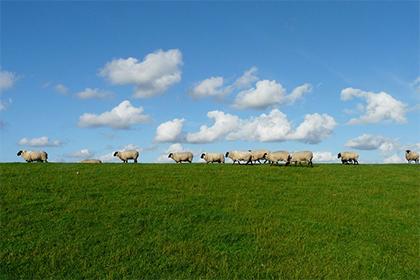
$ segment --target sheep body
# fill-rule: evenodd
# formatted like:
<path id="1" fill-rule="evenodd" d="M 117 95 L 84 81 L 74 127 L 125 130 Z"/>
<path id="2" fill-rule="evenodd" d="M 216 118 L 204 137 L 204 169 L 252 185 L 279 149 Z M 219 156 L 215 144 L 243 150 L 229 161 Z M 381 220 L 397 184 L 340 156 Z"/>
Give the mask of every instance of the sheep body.
<path id="1" fill-rule="evenodd" d="M 264 163 L 268 160 L 266 160 L 266 155 L 270 152 L 267 150 L 249 150 L 249 151 L 251 154 L 251 159 L 253 162 L 257 162 L 257 160 L 260 164 L 261 162 L 260 160 L 264 159 L 265 160 Z"/>
<path id="2" fill-rule="evenodd" d="M 38 161 L 43 162 L 48 162 L 48 154 L 44 151 L 30 151 L 22 150 L 17 153 L 17 156 L 20 156 L 28 162 Z"/>
<path id="3" fill-rule="evenodd" d="M 225 156 L 230 158 L 233 162 L 233 165 L 237 160 L 238 164 L 241 164 L 240 161 L 245 161 L 247 165 L 249 163 L 253 164 L 252 163 L 252 157 L 251 152 L 247 151 L 228 151 Z"/>
<path id="4" fill-rule="evenodd" d="M 405 156 L 409 164 L 412 161 L 416 162 L 414 163 L 419 163 L 419 153 L 418 153 L 414 151 L 406 150 L 406 152 Z"/>
<path id="5" fill-rule="evenodd" d="M 223 154 L 221 153 L 202 153 L 201 158 L 205 160 L 208 163 L 215 163 L 213 162 L 223 163 L 225 162 L 225 158 Z"/>
<path id="6" fill-rule="evenodd" d="M 289 152 L 285 151 L 278 151 L 274 152 L 269 152 L 266 156 L 265 158 L 269 161 L 271 165 L 276 164 L 278 164 L 279 161 L 282 161 L 287 162 L 288 160 Z"/>
<path id="7" fill-rule="evenodd" d="M 87 159 L 80 161 L 80 163 L 102 163 L 102 161 L 97 159 Z"/>
<path id="8" fill-rule="evenodd" d="M 139 152 L 135 150 L 126 150 L 124 151 L 117 151 L 113 154 L 114 158 L 116 156 L 120 158 L 124 163 L 128 163 L 128 160 L 133 159 L 135 164 L 136 162 L 137 164 L 137 160 L 139 156 Z"/>
<path id="9" fill-rule="evenodd" d="M 296 164 L 299 162 L 300 165 L 302 162 L 306 162 L 309 165 L 313 166 L 312 160 L 313 158 L 313 153 L 310 151 L 301 151 L 299 152 L 295 152 L 289 155 L 288 158 L 287 165 L 290 165 L 291 162 L 293 162 Z"/>
<path id="10" fill-rule="evenodd" d="M 191 163 L 193 158 L 193 154 L 190 152 L 174 152 L 169 154 L 168 157 L 169 158 L 173 159 L 176 163 L 187 162 Z"/>
<path id="11" fill-rule="evenodd" d="M 355 152 L 349 152 L 348 151 L 344 152 L 338 153 L 337 158 L 341 158 L 342 164 L 348 164 L 349 162 L 354 164 L 358 164 L 358 162 L 359 154 Z"/>

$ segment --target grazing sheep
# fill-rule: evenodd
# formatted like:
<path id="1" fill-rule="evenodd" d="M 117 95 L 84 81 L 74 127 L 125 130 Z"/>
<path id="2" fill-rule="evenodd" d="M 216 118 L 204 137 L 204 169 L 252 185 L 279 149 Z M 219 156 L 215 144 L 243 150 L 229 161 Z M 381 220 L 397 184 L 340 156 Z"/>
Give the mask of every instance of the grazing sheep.
<path id="1" fill-rule="evenodd" d="M 338 153 L 337 158 L 341 158 L 342 164 L 347 164 L 351 163 L 355 164 L 359 164 L 358 162 L 359 154 L 355 152 L 340 152 L 342 153 Z"/>
<path id="2" fill-rule="evenodd" d="M 419 153 L 418 153 L 414 151 L 406 150 L 406 152 L 405 156 L 409 164 L 412 160 L 413 161 L 418 164 L 419 162 Z"/>
<path id="3" fill-rule="evenodd" d="M 212 163 L 216 162 L 221 163 L 225 163 L 225 158 L 223 154 L 221 153 L 202 153 L 201 158 L 203 159 L 208 163 Z"/>
<path id="4" fill-rule="evenodd" d="M 116 151 L 113 155 L 114 157 L 117 156 L 125 163 L 128 163 L 128 160 L 133 159 L 135 164 L 136 162 L 137 164 L 137 160 L 139 156 L 139 152 L 135 150 L 127 150 L 123 151 Z"/>
<path id="5" fill-rule="evenodd" d="M 97 159 L 87 159 L 80 161 L 80 163 L 102 163 L 102 161 Z"/>
<path id="6" fill-rule="evenodd" d="M 247 165 L 248 164 L 250 163 L 252 166 L 252 156 L 250 152 L 246 151 L 229 151 L 231 152 L 227 152 L 225 156 L 230 158 L 233 162 L 233 165 L 237 160 L 238 164 L 241 164 L 240 161 L 245 161 Z"/>
<path id="7" fill-rule="evenodd" d="M 192 163 L 193 155 L 191 152 L 174 152 L 169 154 L 168 157 L 169 158 L 173 159 L 176 163 L 187 162 Z"/>
<path id="8" fill-rule="evenodd" d="M 277 151 L 275 152 L 270 152 L 267 154 L 266 154 L 265 158 L 269 161 L 271 165 L 276 164 L 278 164 L 279 161 L 282 161 L 287 163 L 289 154 L 289 152 L 285 151 Z"/>
<path id="9" fill-rule="evenodd" d="M 264 157 L 270 152 L 267 150 L 258 150 L 252 151 L 254 150 L 249 150 L 250 153 L 251 151 L 251 160 L 256 163 L 258 161 L 261 165 L 261 161 L 260 160 L 264 159 L 264 163 L 268 162 L 266 161 L 268 160 Z"/>
<path id="10" fill-rule="evenodd" d="M 291 161 L 295 163 L 295 165 L 299 162 L 300 165 L 302 162 L 306 162 L 308 165 L 313 166 L 312 160 L 313 158 L 313 153 L 310 151 L 299 151 L 301 152 L 296 152 L 289 155 L 288 158 L 286 165 L 290 165 Z"/>
<path id="11" fill-rule="evenodd" d="M 48 155 L 45 151 L 32 151 L 20 150 L 17 154 L 17 156 L 21 156 L 24 160 L 25 159 L 27 163 L 35 161 L 38 162 L 38 161 L 47 163 Z"/>

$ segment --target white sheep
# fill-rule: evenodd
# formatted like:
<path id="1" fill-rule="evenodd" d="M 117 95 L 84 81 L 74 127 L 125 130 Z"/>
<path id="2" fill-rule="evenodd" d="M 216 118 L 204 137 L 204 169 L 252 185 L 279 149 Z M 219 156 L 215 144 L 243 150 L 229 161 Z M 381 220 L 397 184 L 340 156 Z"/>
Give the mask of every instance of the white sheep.
<path id="1" fill-rule="evenodd" d="M 80 163 L 102 163 L 102 161 L 97 159 L 87 159 L 80 161 Z"/>
<path id="2" fill-rule="evenodd" d="M 173 159 L 176 163 L 187 162 L 192 163 L 193 158 L 193 154 L 190 152 L 174 152 L 169 154 L 168 157 L 169 158 Z"/>
<path id="3" fill-rule="evenodd" d="M 256 163 L 258 161 L 261 165 L 261 161 L 260 160 L 264 159 L 264 163 L 268 162 L 267 161 L 265 157 L 269 152 L 268 150 L 249 150 L 250 153 L 251 151 L 251 160 Z"/>
<path id="4" fill-rule="evenodd" d="M 276 164 L 278 164 L 279 161 L 287 162 L 288 160 L 289 152 L 285 151 L 278 151 L 274 152 L 269 152 L 265 157 L 270 163 L 271 165 Z"/>
<path id="5" fill-rule="evenodd" d="M 223 154 L 221 153 L 202 153 L 201 155 L 201 159 L 203 159 L 208 163 L 212 163 L 216 162 L 221 163 L 225 163 L 225 158 Z"/>
<path id="6" fill-rule="evenodd" d="M 135 164 L 136 162 L 137 164 L 137 160 L 139 156 L 139 152 L 135 150 L 127 150 L 123 151 L 118 151 L 114 152 L 113 157 L 118 156 L 124 163 L 128 163 L 128 160 L 133 159 Z"/>
<path id="7" fill-rule="evenodd" d="M 248 164 L 250 163 L 252 166 L 252 157 L 251 152 L 245 151 L 229 151 L 231 152 L 227 152 L 225 156 L 230 158 L 233 162 L 233 165 L 237 160 L 238 164 L 241 164 L 240 161 L 245 161 L 247 165 Z"/>
<path id="8" fill-rule="evenodd" d="M 341 157 L 342 164 L 349 164 L 347 163 L 359 164 L 358 162 L 359 154 L 355 152 L 349 152 L 348 151 L 344 152 L 338 153 L 337 158 L 340 159 Z"/>
<path id="9" fill-rule="evenodd" d="M 406 152 L 405 156 L 409 164 L 412 160 L 413 161 L 418 164 L 419 162 L 419 153 L 418 153 L 414 151 L 406 150 Z"/>
<path id="10" fill-rule="evenodd" d="M 295 152 L 289 155 L 288 158 L 286 165 L 290 165 L 292 161 L 293 162 L 296 164 L 299 162 L 300 165 L 302 162 L 306 162 L 308 165 L 313 166 L 312 160 L 313 158 L 313 153 L 310 151 L 301 151 L 299 152 Z"/>
<path id="11" fill-rule="evenodd" d="M 48 154 L 44 151 L 32 151 L 20 150 L 17 154 L 17 156 L 20 156 L 28 162 L 38 161 L 43 162 L 48 162 Z"/>

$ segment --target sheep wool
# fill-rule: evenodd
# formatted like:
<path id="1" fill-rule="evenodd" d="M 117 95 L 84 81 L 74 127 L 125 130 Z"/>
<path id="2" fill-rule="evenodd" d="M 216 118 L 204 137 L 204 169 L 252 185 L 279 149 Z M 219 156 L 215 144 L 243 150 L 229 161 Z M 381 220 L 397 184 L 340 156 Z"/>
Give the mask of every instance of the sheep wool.
<path id="1" fill-rule="evenodd" d="M 48 161 L 48 154 L 44 151 L 30 151 L 22 150 L 17 153 L 17 156 L 21 156 L 27 162 L 35 162 L 33 161 L 39 162 L 43 162 L 47 163 Z"/>
<path id="2" fill-rule="evenodd" d="M 406 152 L 405 156 L 409 164 L 412 160 L 413 161 L 418 164 L 419 162 L 419 153 L 415 152 L 416 151 L 406 150 Z"/>
<path id="3" fill-rule="evenodd" d="M 276 164 L 278 164 L 279 161 L 286 162 L 288 161 L 289 152 L 287 151 L 277 151 L 275 152 L 269 152 L 266 156 L 265 158 L 269 161 L 271 165 Z"/>
<path id="4" fill-rule="evenodd" d="M 223 154 L 221 153 L 202 153 L 200 157 L 206 161 L 206 163 L 212 163 L 216 162 L 221 163 L 225 163 L 225 158 Z"/>
<path id="5" fill-rule="evenodd" d="M 313 166 L 312 160 L 313 158 L 313 153 L 310 151 L 299 151 L 301 152 L 296 152 L 289 155 L 288 158 L 287 165 L 291 165 L 289 164 L 293 162 L 296 164 L 298 163 L 301 164 L 302 162 L 306 162 L 308 165 Z"/>
<path id="6" fill-rule="evenodd" d="M 270 152 L 267 150 L 249 150 L 249 151 L 251 154 L 251 159 L 253 162 L 257 162 L 257 160 L 260 164 L 261 162 L 260 160 L 264 159 L 265 160 L 264 163 L 267 161 L 265 157 Z"/>
<path id="7" fill-rule="evenodd" d="M 359 154 L 355 152 L 352 152 L 347 151 L 339 153 L 338 152 L 337 158 L 341 158 L 342 164 L 349 164 L 347 163 L 359 164 L 358 162 Z"/>
<path id="8" fill-rule="evenodd" d="M 193 154 L 190 152 L 174 152 L 169 154 L 168 157 L 169 158 L 173 159 L 176 163 L 187 162 L 192 163 L 193 158 Z"/>
<path id="9" fill-rule="evenodd" d="M 137 163 L 137 160 L 139 156 L 139 152 L 135 150 L 127 150 L 123 151 L 117 151 L 113 154 L 114 158 L 116 156 L 121 159 L 124 163 L 128 163 L 128 160 L 132 159 L 133 161 L 134 159 L 134 163 Z"/>
<path id="10" fill-rule="evenodd" d="M 252 156 L 251 152 L 247 151 L 228 151 L 225 156 L 229 158 L 233 161 L 233 165 L 237 160 L 238 164 L 242 164 L 239 162 L 244 161 L 247 163 L 245 164 L 253 164 L 252 161 Z"/>

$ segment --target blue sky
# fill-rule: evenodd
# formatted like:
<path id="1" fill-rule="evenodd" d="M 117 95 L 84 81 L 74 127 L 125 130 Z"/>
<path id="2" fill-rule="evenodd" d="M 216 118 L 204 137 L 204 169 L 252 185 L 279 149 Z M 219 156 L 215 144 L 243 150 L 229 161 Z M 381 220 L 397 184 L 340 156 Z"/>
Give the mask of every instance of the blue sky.
<path id="1" fill-rule="evenodd" d="M 15 155 L 18 150 L 46 150 L 51 161 L 78 161 L 86 157 L 114 161 L 111 155 L 113 151 L 130 148 L 139 149 L 142 162 L 164 162 L 168 151 L 188 150 L 198 154 L 203 151 L 221 151 L 266 148 L 270 150 L 310 150 L 316 152 L 316 161 L 334 161 L 337 153 L 344 150 L 354 150 L 360 153 L 360 162 L 402 162 L 405 149 L 420 150 L 419 2 L 263 2 L 218 2 L 214 3 L 172 2 L 13 2 L 1 1 L 1 102 L 0 110 L 1 146 L 0 161 L 23 161 Z"/>

